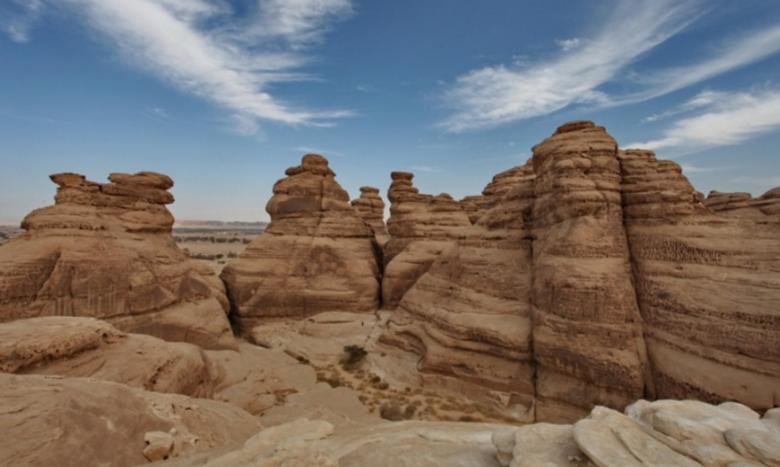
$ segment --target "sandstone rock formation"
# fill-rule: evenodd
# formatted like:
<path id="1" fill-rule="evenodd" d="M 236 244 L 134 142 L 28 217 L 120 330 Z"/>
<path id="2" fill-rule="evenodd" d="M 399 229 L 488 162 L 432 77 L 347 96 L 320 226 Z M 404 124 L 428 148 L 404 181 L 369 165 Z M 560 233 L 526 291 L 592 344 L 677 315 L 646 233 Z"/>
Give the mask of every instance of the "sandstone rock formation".
<path id="1" fill-rule="evenodd" d="M 239 258 L 230 262 L 221 275 L 227 286 L 237 322 L 245 330 L 261 322 L 284 317 L 292 318 L 309 316 L 325 311 L 370 311 L 378 309 L 380 294 L 380 267 L 376 259 L 374 235 L 371 229 L 350 205 L 348 195 L 335 180 L 335 176 L 325 157 L 309 154 L 303 157 L 301 165 L 287 169 L 287 177 L 274 184 L 274 195 L 265 207 L 271 217 L 271 222 L 263 234 L 253 241 Z"/>
<path id="2" fill-rule="evenodd" d="M 780 316 L 777 305 L 780 298 L 780 244 L 777 223 L 714 215 L 697 201 L 691 186 L 676 163 L 657 160 L 651 152 L 628 150 L 620 153 L 623 178 L 624 221 L 633 259 L 636 293 L 644 322 L 643 326 L 652 375 L 649 394 L 665 398 L 693 398 L 713 402 L 734 400 L 762 410 L 776 406 L 780 398 Z"/>
<path id="3" fill-rule="evenodd" d="M 0 251 L 0 321 L 37 316 L 61 315 L 94 317 L 109 321 L 122 330 L 150 334 L 169 340 L 186 341 L 208 348 L 227 348 L 235 346 L 226 316 L 228 305 L 223 286 L 213 272 L 192 262 L 175 244 L 170 234 L 173 218 L 165 206 L 173 202 L 173 196 L 167 191 L 174 183 L 166 176 L 149 172 L 142 172 L 134 175 L 116 173 L 109 176 L 110 183 L 102 184 L 89 181 L 77 174 L 57 174 L 50 177 L 59 186 L 54 205 L 31 212 L 22 223 L 26 233 L 5 244 Z"/>
<path id="4" fill-rule="evenodd" d="M 389 308 L 400 297 L 379 340 L 381 353 L 401 348 L 415 363 L 406 366 L 407 380 L 481 402 L 514 420 L 571 421 L 585 415 L 595 404 L 620 409 L 637 397 L 693 397 L 712 402 L 735 400 L 762 411 L 780 402 L 780 329 L 776 304 L 780 299 L 780 224 L 769 215 L 723 217 L 706 208 L 674 162 L 656 160 L 651 151 L 621 150 L 604 129 L 589 122 L 571 122 L 533 149 L 532 163 L 508 171 L 485 189 L 503 186 L 499 200 L 474 196 L 483 206 L 470 214 L 479 216 L 472 226 L 464 227 L 463 210 L 447 205 L 445 221 L 427 213 L 433 197 L 418 194 L 411 184 L 411 174 L 395 173 L 391 191 L 390 241 L 386 247 L 385 295 Z M 773 191 L 760 198 L 761 209 L 773 209 Z"/>
<path id="5" fill-rule="evenodd" d="M 360 197 L 351 201 L 351 205 L 371 228 L 374 234 L 377 244 L 381 248 L 387 243 L 389 237 L 384 220 L 384 212 L 385 204 L 381 197 L 377 188 L 364 186 L 360 188 L 361 193 Z"/>
<path id="6" fill-rule="evenodd" d="M 715 406 L 697 401 L 662 400 L 651 402 L 641 400 L 627 407 L 625 415 L 604 407 L 595 407 L 588 417 L 578 421 L 573 425 L 534 424 L 515 429 L 504 429 L 494 433 L 493 438 L 501 465 L 513 467 L 591 465 L 612 467 L 657 465 L 662 466 L 764 466 L 777 465 L 780 460 L 780 432 L 777 425 L 778 409 L 769 410 L 763 418 L 744 405 L 728 402 Z"/>
<path id="7" fill-rule="evenodd" d="M 632 282 L 629 250 L 623 225 L 621 201 L 621 175 L 616 143 L 603 128 L 588 122 L 574 122 L 561 126 L 552 136 L 533 148 L 535 199 L 533 210 L 533 284 L 530 298 L 534 314 L 533 333 L 534 358 L 536 362 L 537 419 L 551 421 L 565 420 L 584 415 L 595 404 L 621 407 L 643 395 L 646 360 L 640 317 Z"/>
<path id="8" fill-rule="evenodd" d="M 422 194 L 412 185 L 413 174 L 406 172 L 392 172 L 392 182 L 388 191 L 388 198 L 391 202 L 390 215 L 387 225 L 391 238 L 384 248 L 384 275 L 382 285 L 383 307 L 394 309 L 405 293 L 428 268 L 436 257 L 456 240 L 466 236 L 471 226 L 468 216 L 461 205 L 447 194 L 433 195 Z"/>
<path id="9" fill-rule="evenodd" d="M 771 216 L 780 221 L 780 187 L 777 187 L 754 199 L 749 193 L 726 193 L 714 191 L 710 192 L 704 202 L 707 207 L 721 215 L 737 217 L 742 217 L 760 220 L 765 218 L 765 216 Z"/>
<path id="10" fill-rule="evenodd" d="M 235 406 L 204 399 L 194 399 L 180 395 L 149 392 L 124 385 L 87 378 L 69 378 L 33 375 L 11 375 L 0 372 L 0 433 L 0 465 L 65 466 L 81 467 L 87 465 L 137 465 L 149 462 L 144 455 L 148 431 L 169 433 L 173 439 L 173 446 L 167 456 L 176 457 L 218 447 L 238 445 L 261 428 L 261 424 L 248 413 Z"/>
<path id="11" fill-rule="evenodd" d="M 316 386 L 315 371 L 287 355 L 241 342 L 237 350 L 203 350 L 191 344 L 168 342 L 149 336 L 123 333 L 106 322 L 90 318 L 66 317 L 43 317 L 18 320 L 0 324 L 0 371 L 21 374 L 57 375 L 67 377 L 84 377 L 115 382 L 152 391 L 176 393 L 196 397 L 209 398 L 233 404 L 253 414 L 261 414 L 273 407 L 284 403 L 288 395 L 307 392 Z"/>
<path id="12" fill-rule="evenodd" d="M 445 388 L 494 408 L 495 417 L 531 422 L 534 418 L 534 371 L 531 352 L 531 320 L 529 298 L 531 283 L 531 244 L 526 221 L 533 201 L 533 177 L 518 178 L 514 187 L 468 231 L 468 236 L 455 241 L 438 255 L 427 270 L 404 295 L 397 309 L 391 315 L 380 339 L 383 344 L 402 348 L 420 356 L 411 377 L 421 379 L 419 384 Z M 525 168 L 516 172 L 529 172 Z"/>
<path id="13" fill-rule="evenodd" d="M 476 223 L 488 210 L 492 208 L 512 189 L 517 185 L 526 181 L 534 176 L 532 164 L 528 161 L 527 163 L 507 170 L 495 175 L 491 181 L 484 189 L 481 195 L 466 196 L 460 201 L 464 210 L 466 210 L 472 223 Z"/>

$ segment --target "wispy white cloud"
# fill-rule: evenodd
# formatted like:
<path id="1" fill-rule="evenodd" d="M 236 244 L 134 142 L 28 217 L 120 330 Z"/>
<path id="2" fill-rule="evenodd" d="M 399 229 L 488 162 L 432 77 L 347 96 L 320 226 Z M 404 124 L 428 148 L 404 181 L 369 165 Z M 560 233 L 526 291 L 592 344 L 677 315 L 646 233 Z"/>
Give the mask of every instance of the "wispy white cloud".
<path id="1" fill-rule="evenodd" d="M 638 102 L 669 93 L 678 90 L 721 74 L 761 60 L 780 51 L 780 23 L 764 29 L 755 30 L 735 38 L 731 38 L 704 59 L 693 62 L 687 65 L 653 71 L 647 71 L 634 74 L 634 80 L 646 88 L 637 93 L 615 98 L 615 104 Z"/>
<path id="2" fill-rule="evenodd" d="M 642 119 L 642 123 L 656 122 L 675 116 L 713 105 L 720 100 L 727 97 L 728 93 L 709 90 L 705 90 L 695 96 L 682 104 L 669 110 L 651 115 Z"/>
<path id="3" fill-rule="evenodd" d="M 520 119 L 548 114 L 575 103 L 604 103 L 608 97 L 597 89 L 611 80 L 625 67 L 642 55 L 681 30 L 696 16 L 698 1 L 655 0 L 625 1 L 619 2 L 596 36 L 588 39 L 584 45 L 548 60 L 520 67 L 492 66 L 472 71 L 458 78 L 454 86 L 443 97 L 456 112 L 440 124 L 444 129 L 455 132 L 492 126 Z"/>
<path id="4" fill-rule="evenodd" d="M 572 50 L 580 46 L 582 42 L 580 38 L 574 38 L 566 39 L 562 39 L 556 40 L 556 44 L 565 52 Z"/>
<path id="5" fill-rule="evenodd" d="M 727 166 L 720 166 L 708 167 L 700 166 L 692 164 L 680 164 L 684 174 L 716 172 L 731 169 L 733 167 Z"/>
<path id="6" fill-rule="evenodd" d="M 353 6 L 350 0 L 257 0 L 258 19 L 239 33 L 246 41 L 254 42 L 259 38 L 276 38 L 284 40 L 293 47 L 300 47 L 321 40 L 323 35 L 330 29 L 332 21 L 346 18 L 353 14 Z"/>
<path id="7" fill-rule="evenodd" d="M 270 89 L 273 84 L 307 78 L 299 71 L 309 58 L 302 53 L 300 48 L 326 30 L 335 12 L 332 0 L 295 0 L 287 2 L 276 0 L 259 0 L 252 14 L 239 18 L 227 2 L 220 0 L 146 0 L 120 1 L 89 0 L 64 0 L 57 5 L 64 4 L 97 31 L 110 38 L 128 62 L 151 73 L 183 90 L 213 102 L 229 111 L 239 133 L 252 134 L 258 130 L 258 121 L 270 121 L 293 125 L 331 126 L 334 120 L 353 115 L 349 110 L 316 111 L 296 107 L 272 95 Z M 285 24 L 258 36 L 254 30 L 265 24 Z M 349 0 L 338 0 L 339 8 L 349 7 Z M 301 41 L 294 41 L 292 35 L 301 34 Z"/>
<path id="8" fill-rule="evenodd" d="M 652 70 L 635 70 L 626 74 L 626 69 L 646 53 L 678 33 L 706 12 L 707 4 L 699 0 L 647 0 L 639 1 L 617 0 L 616 6 L 594 37 L 559 41 L 560 53 L 549 59 L 521 64 L 501 65 L 474 70 L 460 77 L 444 95 L 445 102 L 454 112 L 439 125 L 444 129 L 455 132 L 490 127 L 517 120 L 549 114 L 573 105 L 587 105 L 598 108 L 632 104 L 663 95 L 758 61 L 780 51 L 780 24 L 750 31 L 740 36 L 725 39 L 721 45 L 703 58 L 690 60 L 688 65 Z M 606 85 L 616 83 L 628 91 L 606 91 Z M 653 121 L 674 115 L 652 115 L 645 121 Z"/>
<path id="9" fill-rule="evenodd" d="M 780 89 L 763 89 L 750 92 L 719 93 L 719 98 L 695 115 L 678 119 L 665 129 L 661 137 L 649 141 L 633 143 L 627 146 L 651 149 L 666 149 L 670 148 L 689 152 L 716 146 L 731 145 L 741 142 L 755 135 L 768 132 L 780 128 Z"/>
<path id="10" fill-rule="evenodd" d="M 43 10 L 44 5 L 42 0 L 6 0 L 5 4 L 0 6 L 0 29 L 13 41 L 19 43 L 26 43 L 29 39 L 29 32 L 36 20 Z"/>

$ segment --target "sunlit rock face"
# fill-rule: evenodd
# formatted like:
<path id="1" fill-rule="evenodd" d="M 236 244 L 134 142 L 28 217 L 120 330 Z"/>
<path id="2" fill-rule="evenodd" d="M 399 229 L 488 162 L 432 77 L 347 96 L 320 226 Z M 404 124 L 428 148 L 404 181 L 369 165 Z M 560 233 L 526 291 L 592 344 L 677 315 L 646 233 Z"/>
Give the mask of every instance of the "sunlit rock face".
<path id="1" fill-rule="evenodd" d="M 383 307 L 394 309 L 406 292 L 427 270 L 438 255 L 443 251 L 454 244 L 458 238 L 465 238 L 472 227 L 468 215 L 461 205 L 446 193 L 437 195 L 422 194 L 412 185 L 413 174 L 406 172 L 392 172 L 392 181 L 388 191 L 388 198 L 391 202 L 390 215 L 387 225 L 391 239 L 384 247 L 384 276 L 382 286 Z"/>
<path id="2" fill-rule="evenodd" d="M 644 322 L 644 330 L 653 376 L 651 382 L 656 396 L 663 398 L 694 398 L 712 402 L 735 400 L 761 410 L 776 406 L 780 396 L 780 266 L 780 223 L 765 217 L 748 217 L 714 214 L 697 200 L 691 186 L 676 163 L 656 160 L 652 152 L 628 150 L 620 153 L 626 228 L 632 253 L 637 295 Z"/>
<path id="3" fill-rule="evenodd" d="M 384 220 L 384 214 L 385 204 L 379 193 L 379 189 L 372 187 L 364 186 L 360 188 L 360 197 L 350 201 L 353 207 L 373 231 L 377 243 L 380 248 L 384 246 L 390 238 Z"/>
<path id="4" fill-rule="evenodd" d="M 390 240 L 385 249 L 387 263 L 383 294 L 388 308 L 394 309 L 379 342 L 415 356 L 421 384 L 464 395 L 517 420 L 572 421 L 584 416 L 596 404 L 620 409 L 640 397 L 698 398 L 712 402 L 736 400 L 756 409 L 767 409 L 780 400 L 780 315 L 777 308 L 780 286 L 780 224 L 774 216 L 775 189 L 737 209 L 719 208 L 696 193 L 673 161 L 658 161 L 650 151 L 620 150 L 615 140 L 592 122 L 571 122 L 535 147 L 531 162 L 498 175 L 479 197 L 468 197 L 457 206 L 440 199 L 442 209 L 433 215 L 434 197 L 418 194 L 408 173 L 394 173 L 389 196 L 391 201 Z M 729 196 L 719 205 L 735 207 Z M 500 185 L 500 195 L 488 195 Z"/>
<path id="5" fill-rule="evenodd" d="M 633 285 L 628 244 L 623 226 L 621 198 L 621 173 L 616 141 L 602 128 L 590 122 L 572 122 L 561 127 L 549 138 L 533 148 L 533 164 L 536 175 L 533 214 L 533 287 L 531 299 L 534 316 L 533 341 L 536 366 L 537 418 L 544 420 L 559 420 L 584 415 L 594 404 L 621 407 L 643 394 L 646 359 L 640 317 Z"/>
<path id="6" fill-rule="evenodd" d="M 756 220 L 780 220 L 780 186 L 768 191 L 758 198 L 753 198 L 750 193 L 728 193 L 713 191 L 703 200 L 704 204 L 713 211 L 724 216 L 748 218 Z"/>
<path id="7" fill-rule="evenodd" d="M 134 175 L 117 173 L 109 175 L 109 183 L 102 184 L 86 180 L 84 176 L 70 173 L 52 175 L 51 180 L 59 186 L 54 205 L 33 211 L 21 222 L 26 233 L 7 243 L 0 251 L 0 320 L 5 321 L 27 317 L 59 315 L 94 317 L 109 321 L 122 330 L 150 334 L 169 340 L 190 342 L 208 348 L 223 348 L 235 346 L 227 319 L 228 304 L 223 285 L 211 270 L 192 261 L 175 244 L 170 233 L 174 218 L 165 206 L 175 200 L 168 191 L 174 182 L 165 175 L 143 171 Z"/>
<path id="8" fill-rule="evenodd" d="M 303 157 L 301 165 L 287 169 L 286 177 L 275 183 L 273 190 L 274 194 L 265 208 L 272 219 L 264 233 L 250 244 L 238 259 L 231 261 L 222 274 L 231 300 L 236 321 L 242 329 L 249 329 L 262 321 L 288 317 L 299 318 L 327 311 L 373 311 L 379 307 L 381 270 L 377 257 L 377 249 L 373 231 L 350 204 L 348 194 L 338 183 L 325 158 L 319 155 L 310 154 Z"/>

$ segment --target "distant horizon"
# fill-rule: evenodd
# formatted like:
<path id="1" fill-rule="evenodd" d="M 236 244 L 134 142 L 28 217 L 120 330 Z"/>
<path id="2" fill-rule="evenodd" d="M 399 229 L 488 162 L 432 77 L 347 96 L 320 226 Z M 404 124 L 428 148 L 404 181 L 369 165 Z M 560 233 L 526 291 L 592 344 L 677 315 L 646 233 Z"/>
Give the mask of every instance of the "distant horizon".
<path id="1" fill-rule="evenodd" d="M 697 190 L 761 194 L 780 184 L 780 2 L 769 0 L 621 0 L 525 2 L 448 0 L 377 2 L 361 0 L 212 0 L 107 2 L 102 0 L 12 0 L 0 3 L 0 52 L 5 70 L 0 76 L 0 218 L 17 221 L 34 209 L 50 205 L 56 188 L 47 178 L 54 172 L 76 172 L 103 183 L 109 173 L 148 170 L 167 174 L 175 180 L 173 214 L 184 219 L 269 221 L 265 208 L 275 182 L 308 151 L 327 156 L 339 182 L 354 200 L 361 185 L 376 186 L 385 198 L 392 170 L 415 172 L 415 185 L 424 193 L 448 193 L 457 199 L 480 192 L 495 174 L 525 162 L 534 146 L 567 120 L 587 119 L 605 127 L 623 148 L 636 146 L 655 150 L 659 159 L 676 160 Z"/>

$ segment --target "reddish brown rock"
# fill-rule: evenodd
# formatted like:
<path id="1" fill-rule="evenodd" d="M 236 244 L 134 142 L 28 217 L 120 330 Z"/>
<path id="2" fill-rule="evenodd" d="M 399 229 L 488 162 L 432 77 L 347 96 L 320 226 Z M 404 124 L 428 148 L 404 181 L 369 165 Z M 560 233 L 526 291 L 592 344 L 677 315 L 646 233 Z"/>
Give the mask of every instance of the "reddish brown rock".
<path id="1" fill-rule="evenodd" d="M 529 298 L 531 282 L 531 242 L 525 222 L 533 202 L 533 177 L 518 184 L 478 221 L 467 238 L 457 240 L 434 260 L 430 267 L 404 295 L 398 307 L 391 315 L 381 339 L 382 343 L 407 350 L 419 356 L 417 367 L 423 387 L 435 386 L 440 391 L 477 401 L 500 417 L 528 422 L 534 419 L 534 371 L 531 350 L 531 320 Z"/>
<path id="2" fill-rule="evenodd" d="M 360 188 L 361 194 L 359 198 L 351 201 L 353 207 L 373 231 L 377 243 L 380 248 L 384 246 L 390 238 L 384 221 L 384 212 L 385 204 L 381 197 L 377 188 L 364 186 Z"/>
<path id="3" fill-rule="evenodd" d="M 652 380 L 655 396 L 665 398 L 693 398 L 713 402 L 734 400 L 761 410 L 775 406 L 780 399 L 780 315 L 777 304 L 780 300 L 780 224 L 756 219 L 716 215 L 697 201 L 693 189 L 676 163 L 658 160 L 648 151 L 627 150 L 620 153 L 623 176 L 623 201 L 625 208 L 625 223 L 633 259 L 637 295 L 644 322 L 644 329 L 653 376 Z"/>
<path id="4" fill-rule="evenodd" d="M 528 179 L 534 177 L 533 168 L 529 160 L 527 163 L 502 172 L 494 176 L 490 183 L 485 187 L 481 195 L 476 195 L 464 197 L 460 202 L 464 209 L 468 214 L 470 219 L 474 224 L 486 212 L 497 204 L 512 189 L 519 184 L 526 183 Z"/>
<path id="5" fill-rule="evenodd" d="M 348 195 L 335 180 L 335 175 L 322 155 L 304 155 L 301 165 L 287 169 L 287 177 L 278 181 L 273 188 L 274 195 L 265 207 L 271 217 L 271 221 L 264 233 L 252 242 L 239 258 L 228 264 L 221 275 L 227 286 L 236 320 L 243 329 L 248 330 L 262 321 L 287 317 L 299 318 L 327 311 L 349 311 L 364 312 L 376 310 L 379 306 L 380 288 L 380 267 L 377 261 L 374 234 L 370 228 L 350 205 Z"/>
<path id="6" fill-rule="evenodd" d="M 413 174 L 406 172 L 393 172 L 391 176 L 392 180 L 388 193 L 388 198 L 391 202 L 390 215 L 387 225 L 391 238 L 383 249 L 385 267 L 382 287 L 383 307 L 394 309 L 405 293 L 426 271 L 436 257 L 459 238 L 466 238 L 471 225 L 468 215 L 461 205 L 447 194 L 433 195 L 422 194 L 412 185 Z"/>
<path id="7" fill-rule="evenodd" d="M 228 305 L 223 286 L 213 272 L 191 261 L 175 244 L 170 234 L 173 218 L 165 206 L 173 202 L 173 197 L 167 190 L 174 184 L 168 176 L 150 172 L 134 174 L 111 174 L 106 185 L 92 182 L 77 174 L 56 174 L 50 178 L 59 186 L 54 205 L 31 212 L 21 224 L 27 232 L 7 243 L 0 251 L 0 321 L 39 316 L 60 315 L 94 317 L 109 321 L 122 330 L 150 334 L 169 340 L 186 341 L 208 348 L 225 348 L 235 346 L 226 315 Z"/>
<path id="8" fill-rule="evenodd" d="M 533 344 L 536 365 L 537 419 L 549 421 L 572 420 L 584 415 L 596 404 L 620 408 L 643 395 L 646 372 L 646 359 L 641 320 L 632 281 L 629 248 L 624 229 L 621 201 L 621 175 L 617 144 L 603 129 L 590 122 L 573 122 L 562 126 L 552 136 L 533 148 L 533 164 L 536 175 L 533 214 L 533 283 L 531 299 L 534 317 Z"/>
<path id="9" fill-rule="evenodd" d="M 740 217 L 758 220 L 763 220 L 768 217 L 775 220 L 780 220 L 780 186 L 768 191 L 763 195 L 757 198 L 752 198 L 751 193 L 725 193 L 712 191 L 703 202 L 709 208 L 719 214 L 732 217 Z"/>

